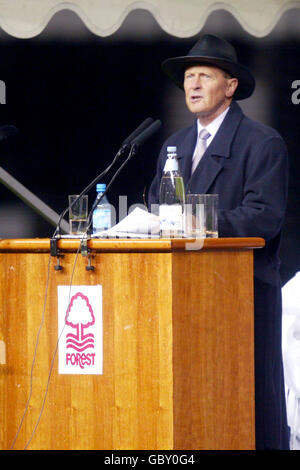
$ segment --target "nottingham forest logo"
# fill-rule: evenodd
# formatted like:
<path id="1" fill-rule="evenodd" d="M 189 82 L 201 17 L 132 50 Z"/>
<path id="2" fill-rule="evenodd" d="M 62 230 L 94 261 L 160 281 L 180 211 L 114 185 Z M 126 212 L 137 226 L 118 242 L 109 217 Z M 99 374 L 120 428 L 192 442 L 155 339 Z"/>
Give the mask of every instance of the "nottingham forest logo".
<path id="1" fill-rule="evenodd" d="M 91 306 L 88 297 L 79 292 L 78 291 L 71 299 L 69 307 L 66 316 L 65 323 L 75 329 L 76 334 L 70 333 L 66 334 L 66 347 L 74 350 L 78 353 L 66 354 L 66 363 L 68 364 L 69 360 L 73 364 L 77 362 L 82 369 L 87 365 L 94 362 L 94 358 L 95 354 L 91 353 L 84 353 L 82 351 L 94 349 L 94 334 L 92 333 L 84 332 L 91 326 L 95 324 L 95 319 L 92 307 Z"/>
<path id="2" fill-rule="evenodd" d="M 72 288 L 65 286 L 58 286 L 59 347 L 59 372 L 66 374 L 102 374 L 102 369 L 102 291 L 101 286 L 72 286 Z"/>

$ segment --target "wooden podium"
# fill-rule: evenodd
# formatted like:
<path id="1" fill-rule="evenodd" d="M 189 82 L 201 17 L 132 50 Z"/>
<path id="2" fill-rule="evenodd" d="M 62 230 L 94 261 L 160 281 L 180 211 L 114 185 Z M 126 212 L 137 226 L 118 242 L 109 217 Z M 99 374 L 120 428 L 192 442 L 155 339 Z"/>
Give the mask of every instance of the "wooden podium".
<path id="1" fill-rule="evenodd" d="M 0 449 L 33 449 L 178 450 L 182 449 L 229 450 L 255 449 L 254 386 L 253 269 L 253 250 L 265 244 L 260 238 L 234 239 L 206 239 L 201 249 L 187 249 L 186 240 L 89 240 L 87 244 L 95 270 L 87 270 L 87 257 L 78 252 L 79 241 L 68 239 L 59 240 L 61 270 L 56 270 L 57 258 L 50 255 L 50 239 L 0 240 Z M 57 322 L 57 286 L 70 285 L 103 285 L 103 375 L 66 375 L 58 373 L 57 358 L 58 327 Z"/>

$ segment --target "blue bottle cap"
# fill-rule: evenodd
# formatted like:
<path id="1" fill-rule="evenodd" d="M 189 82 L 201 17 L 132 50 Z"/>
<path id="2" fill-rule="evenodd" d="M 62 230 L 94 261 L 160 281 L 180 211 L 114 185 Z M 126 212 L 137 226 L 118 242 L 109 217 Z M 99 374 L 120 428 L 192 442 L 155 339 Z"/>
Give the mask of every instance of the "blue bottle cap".
<path id="1" fill-rule="evenodd" d="M 106 189 L 106 184 L 100 183 L 96 185 L 96 191 L 99 192 L 104 192 Z"/>

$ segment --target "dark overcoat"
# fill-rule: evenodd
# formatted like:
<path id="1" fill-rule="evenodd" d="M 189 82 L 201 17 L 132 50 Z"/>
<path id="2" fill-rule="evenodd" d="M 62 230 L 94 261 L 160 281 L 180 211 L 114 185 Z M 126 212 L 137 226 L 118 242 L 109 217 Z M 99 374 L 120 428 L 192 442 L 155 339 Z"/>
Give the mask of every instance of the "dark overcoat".
<path id="1" fill-rule="evenodd" d="M 233 101 L 226 116 L 212 142 L 208 147 L 197 168 L 191 177 L 191 164 L 197 136 L 197 125 L 183 129 L 171 136 L 164 144 L 159 155 L 156 174 L 149 191 L 148 205 L 159 204 L 159 185 L 167 154 L 166 146 L 176 146 L 179 165 L 185 184 L 186 192 L 202 194 L 208 193 L 219 194 L 218 226 L 220 237 L 263 237 L 266 243 L 263 249 L 254 250 L 255 330 L 255 389 L 256 411 L 256 449 L 288 449 L 288 427 L 287 429 L 281 346 L 281 286 L 279 270 L 279 249 L 281 232 L 286 207 L 288 180 L 288 156 L 286 146 L 280 135 L 273 129 L 246 117 L 237 103 Z"/>

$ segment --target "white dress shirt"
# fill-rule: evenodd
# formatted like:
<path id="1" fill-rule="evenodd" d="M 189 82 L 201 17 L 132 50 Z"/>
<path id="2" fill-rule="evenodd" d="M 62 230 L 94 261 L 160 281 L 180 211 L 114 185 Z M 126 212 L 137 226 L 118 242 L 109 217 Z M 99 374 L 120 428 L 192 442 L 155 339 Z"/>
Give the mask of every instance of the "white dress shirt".
<path id="1" fill-rule="evenodd" d="M 208 131 L 210 135 L 207 139 L 207 147 L 209 146 L 217 132 L 223 121 L 226 115 L 229 110 L 229 107 L 218 116 L 211 122 L 206 126 L 203 126 L 200 122 L 198 118 L 197 121 L 197 136 L 199 136 L 199 132 L 204 128 Z M 194 152 L 195 153 L 197 147 L 198 137 L 197 140 Z"/>

